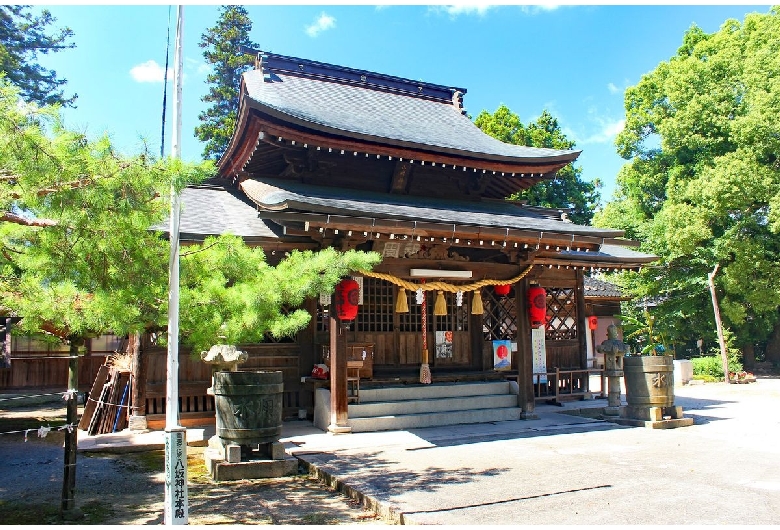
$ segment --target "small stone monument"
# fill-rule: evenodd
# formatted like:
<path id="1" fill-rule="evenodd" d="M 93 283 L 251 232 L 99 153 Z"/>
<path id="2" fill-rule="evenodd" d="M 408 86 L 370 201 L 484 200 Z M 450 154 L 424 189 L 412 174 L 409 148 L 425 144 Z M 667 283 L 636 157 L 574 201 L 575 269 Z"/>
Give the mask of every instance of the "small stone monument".
<path id="1" fill-rule="evenodd" d="M 244 362 L 248 359 L 248 354 L 239 350 L 233 345 L 213 345 L 208 351 L 201 351 L 201 359 L 206 363 L 212 365 L 212 370 L 211 387 L 206 390 L 209 395 L 213 395 L 214 379 L 214 373 L 220 371 L 238 371 L 238 365 Z"/>
<path id="2" fill-rule="evenodd" d="M 621 398 L 621 387 L 620 378 L 624 375 L 623 370 L 623 357 L 630 352 L 630 347 L 618 338 L 618 328 L 613 324 L 607 328 L 608 339 L 604 341 L 596 348 L 597 352 L 604 354 L 605 360 L 605 374 L 608 379 L 608 406 L 604 409 L 604 414 L 610 416 L 617 416 L 620 414 Z"/>

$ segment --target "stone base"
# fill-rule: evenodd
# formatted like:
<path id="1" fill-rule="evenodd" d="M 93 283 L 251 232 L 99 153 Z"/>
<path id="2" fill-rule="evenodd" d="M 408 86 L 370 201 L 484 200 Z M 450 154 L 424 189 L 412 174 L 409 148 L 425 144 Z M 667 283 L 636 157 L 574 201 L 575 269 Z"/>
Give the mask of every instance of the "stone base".
<path id="1" fill-rule="evenodd" d="M 540 418 L 539 417 L 536 413 L 532 412 L 521 412 L 520 417 L 520 419 L 525 420 L 537 420 Z"/>
<path id="2" fill-rule="evenodd" d="M 608 406 L 604 408 L 603 413 L 605 416 L 618 417 L 620 416 L 621 408 L 622 407 Z"/>
<path id="3" fill-rule="evenodd" d="M 620 408 L 620 417 L 614 418 L 604 417 L 609 421 L 623 425 L 652 428 L 655 429 L 668 429 L 693 425 L 693 418 L 684 418 L 681 406 L 661 407 L 641 407 L 628 405 Z"/>
<path id="4" fill-rule="evenodd" d="M 342 425 L 330 424 L 327 429 L 328 433 L 333 434 L 351 434 L 352 430 L 351 426 L 347 425 Z"/>
<path id="5" fill-rule="evenodd" d="M 220 439 L 214 435 L 209 441 L 209 446 L 204 452 L 204 463 L 212 478 L 216 481 L 227 481 L 262 478 L 276 478 L 289 475 L 295 475 L 299 473 L 298 468 L 299 464 L 296 458 L 287 454 L 280 442 L 271 443 L 271 459 L 253 459 L 249 460 L 241 458 L 241 446 L 230 444 L 224 447 Z"/>
<path id="6" fill-rule="evenodd" d="M 148 431 L 147 417 L 143 416 L 131 415 L 128 421 L 128 429 L 135 431 Z"/>

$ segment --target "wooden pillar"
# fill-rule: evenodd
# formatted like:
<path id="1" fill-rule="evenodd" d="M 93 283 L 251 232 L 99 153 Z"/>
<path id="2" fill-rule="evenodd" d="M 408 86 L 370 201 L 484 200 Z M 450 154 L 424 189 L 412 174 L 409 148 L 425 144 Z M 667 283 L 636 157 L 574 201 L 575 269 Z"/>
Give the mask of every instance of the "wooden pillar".
<path id="1" fill-rule="evenodd" d="M 131 369 L 131 377 L 132 381 L 131 392 L 131 409 L 128 424 L 129 429 L 134 430 L 146 430 L 148 427 L 146 417 L 146 392 L 147 378 L 146 374 L 147 362 L 141 342 L 141 335 L 138 331 L 130 334 L 128 338 L 128 351 L 131 355 L 132 360 Z"/>
<path id="2" fill-rule="evenodd" d="M 330 346 L 330 408 L 331 418 L 328 431 L 335 434 L 350 433 L 352 428 L 347 424 L 348 416 L 347 379 L 347 358 L 346 331 L 344 326 L 340 320 L 334 316 L 335 310 L 335 298 L 331 303 L 331 308 L 329 320 Z"/>
<path id="3" fill-rule="evenodd" d="M 580 369 L 587 369 L 587 338 L 586 334 L 589 330 L 585 307 L 584 280 L 584 270 L 575 270 L 576 278 L 575 298 L 577 314 L 577 325 L 578 331 L 577 335 L 579 343 L 580 361 Z"/>
<path id="4" fill-rule="evenodd" d="M 515 284 L 517 320 L 517 329 L 518 381 L 519 386 L 518 401 L 518 406 L 522 409 L 523 417 L 528 418 L 533 417 L 535 405 L 533 382 L 533 358 L 531 340 L 531 331 L 528 308 L 527 293 L 529 286 L 529 279 L 524 279 Z"/>
<path id="5" fill-rule="evenodd" d="M 82 343 L 72 338 L 70 342 L 68 370 L 68 398 L 66 402 L 66 423 L 73 427 L 65 430 L 64 451 L 64 470 L 61 503 L 61 515 L 69 518 L 75 511 L 76 467 L 77 458 L 78 422 L 77 398 L 78 386 L 78 347 Z"/>

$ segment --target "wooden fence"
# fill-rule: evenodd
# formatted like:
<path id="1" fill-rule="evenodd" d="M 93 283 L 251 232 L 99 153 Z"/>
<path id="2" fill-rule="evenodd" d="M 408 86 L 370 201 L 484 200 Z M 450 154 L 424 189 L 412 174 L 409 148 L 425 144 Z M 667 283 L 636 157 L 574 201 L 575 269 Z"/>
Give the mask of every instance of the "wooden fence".
<path id="1" fill-rule="evenodd" d="M 249 359 L 239 366 L 240 370 L 282 371 L 283 375 L 283 413 L 285 418 L 298 417 L 300 409 L 306 409 L 309 416 L 313 415 L 313 389 L 301 382 L 298 344 L 266 344 L 238 346 L 249 354 Z M 67 387 L 69 357 L 60 353 L 40 352 L 26 352 L 12 356 L 11 367 L 0 369 L 0 390 L 43 389 L 55 389 L 65 391 Z M 182 425 L 191 425 L 214 420 L 214 397 L 208 394 L 207 390 L 211 385 L 211 366 L 191 355 L 189 351 L 181 350 L 179 357 L 179 411 Z M 167 376 L 167 350 L 160 348 L 151 348 L 144 353 L 146 368 L 146 406 L 147 422 L 150 428 L 164 427 L 165 419 L 166 382 Z M 79 357 L 79 391 L 89 392 L 101 366 L 112 353 L 107 352 L 102 354 L 93 353 Z"/>
<path id="2" fill-rule="evenodd" d="M 248 353 L 249 357 L 247 361 L 239 366 L 239 370 L 281 371 L 283 375 L 283 414 L 285 418 L 298 417 L 299 409 L 307 409 L 307 414 L 313 414 L 313 397 L 304 392 L 299 369 L 299 348 L 297 344 L 263 344 L 239 346 L 240 350 Z M 181 351 L 179 358 L 179 401 L 180 423 L 185 426 L 199 424 L 213 419 L 215 413 L 214 396 L 210 395 L 207 390 L 211 385 L 211 366 L 186 351 Z M 147 424 L 151 429 L 162 428 L 165 422 L 166 381 L 167 377 L 167 351 L 160 349 L 153 349 L 146 353 L 147 368 L 146 407 Z"/>
<path id="3" fill-rule="evenodd" d="M 69 355 L 61 353 L 39 352 L 24 352 L 26 353 L 11 356 L 11 366 L 7 368 L 0 368 L 0 389 L 45 388 L 68 390 L 68 373 Z M 100 366 L 104 364 L 110 353 L 93 353 L 89 355 L 79 356 L 78 381 L 79 391 L 89 391 Z"/>

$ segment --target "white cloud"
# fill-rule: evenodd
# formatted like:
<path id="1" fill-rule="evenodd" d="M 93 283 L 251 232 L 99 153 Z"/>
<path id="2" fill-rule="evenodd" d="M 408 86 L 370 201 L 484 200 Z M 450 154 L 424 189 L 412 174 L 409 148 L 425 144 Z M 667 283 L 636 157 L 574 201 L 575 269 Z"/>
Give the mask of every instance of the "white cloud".
<path id="1" fill-rule="evenodd" d="M 557 4 L 539 4 L 535 5 L 527 5 L 521 6 L 522 11 L 527 14 L 533 15 L 537 14 L 541 12 L 549 11 L 553 11 L 561 7 Z"/>
<path id="2" fill-rule="evenodd" d="M 614 83 L 611 82 L 607 84 L 608 91 L 612 94 L 617 94 L 622 92 L 622 89 L 621 89 L 614 84 Z"/>
<path id="3" fill-rule="evenodd" d="M 333 17 L 323 12 L 320 15 L 314 23 L 310 25 L 305 28 L 306 33 L 311 37 L 316 37 L 323 31 L 334 28 L 336 25 L 336 19 Z"/>
<path id="4" fill-rule="evenodd" d="M 143 83 L 162 83 L 165 78 L 165 72 L 164 68 L 153 60 L 149 60 L 144 63 L 138 64 L 130 69 L 130 75 L 136 82 Z M 173 76 L 173 72 L 172 68 L 168 68 L 167 74 L 169 81 Z"/>
<path id="5" fill-rule="evenodd" d="M 578 143 L 585 144 L 597 144 L 610 142 L 625 128 L 625 120 L 621 119 L 616 121 L 609 121 L 601 119 L 600 121 L 600 127 L 599 131 Z"/>
<path id="6" fill-rule="evenodd" d="M 470 15 L 475 14 L 479 16 L 484 16 L 487 12 L 487 11 L 496 6 L 481 3 L 479 4 L 459 4 L 442 6 L 442 9 L 451 16 L 466 15 Z"/>

